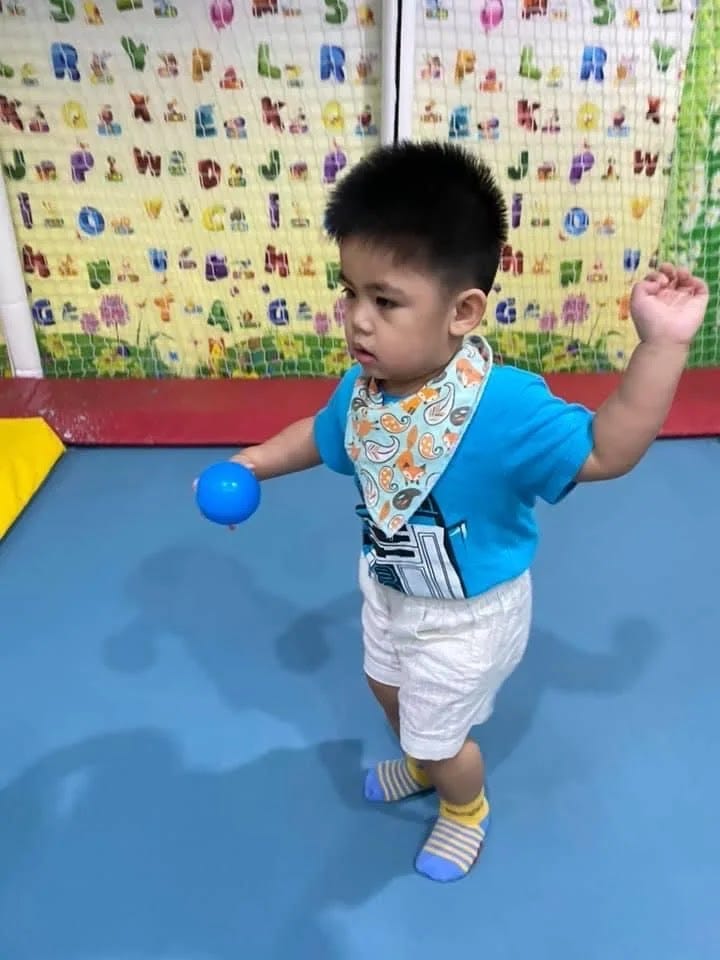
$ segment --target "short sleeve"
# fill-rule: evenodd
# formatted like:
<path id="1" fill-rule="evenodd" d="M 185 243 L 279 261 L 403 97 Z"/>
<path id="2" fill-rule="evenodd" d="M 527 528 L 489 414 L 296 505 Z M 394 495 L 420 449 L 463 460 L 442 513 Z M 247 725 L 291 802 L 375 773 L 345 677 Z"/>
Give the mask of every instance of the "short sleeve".
<path id="1" fill-rule="evenodd" d="M 507 408 L 511 421 L 508 428 L 510 475 L 519 492 L 526 498 L 540 498 L 551 504 L 557 504 L 575 487 L 577 477 L 593 448 L 593 414 L 582 405 L 570 403 L 553 395 L 542 377 L 522 373 L 523 386 L 509 399 Z"/>
<path id="2" fill-rule="evenodd" d="M 354 365 L 343 377 L 324 408 L 317 413 L 314 422 L 314 439 L 321 461 L 332 470 L 341 474 L 350 475 L 354 474 L 354 466 L 345 449 L 345 437 L 347 418 L 355 382 L 360 372 L 360 367 Z"/>

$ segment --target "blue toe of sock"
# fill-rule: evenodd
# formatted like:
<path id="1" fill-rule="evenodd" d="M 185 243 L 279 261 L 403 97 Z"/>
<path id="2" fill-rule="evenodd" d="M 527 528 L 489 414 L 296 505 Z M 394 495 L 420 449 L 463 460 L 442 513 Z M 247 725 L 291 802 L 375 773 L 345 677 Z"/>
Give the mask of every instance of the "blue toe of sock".
<path id="1" fill-rule="evenodd" d="M 384 802 L 385 798 L 383 789 L 381 785 L 375 768 L 367 770 L 364 783 L 364 796 L 369 802 L 378 803 Z"/>
<path id="2" fill-rule="evenodd" d="M 466 875 L 464 871 L 456 864 L 434 854 L 421 851 L 417 856 L 415 864 L 417 871 L 432 880 L 439 882 L 452 882 L 460 879 Z"/>
<path id="3" fill-rule="evenodd" d="M 459 880 L 467 875 L 460 866 L 453 862 L 423 849 L 419 853 L 415 862 L 416 870 L 421 874 L 436 882 L 451 882 Z M 491 818 L 489 812 L 480 825 L 483 831 L 485 840 L 489 832 Z"/>

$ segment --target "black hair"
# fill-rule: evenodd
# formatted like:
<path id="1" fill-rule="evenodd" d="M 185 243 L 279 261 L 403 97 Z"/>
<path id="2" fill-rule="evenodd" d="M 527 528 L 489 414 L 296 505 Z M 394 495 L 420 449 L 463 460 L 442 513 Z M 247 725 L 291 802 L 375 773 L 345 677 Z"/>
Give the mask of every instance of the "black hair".
<path id="1" fill-rule="evenodd" d="M 330 237 L 338 242 L 353 238 L 387 249 L 397 261 L 433 273 L 451 289 L 472 285 L 489 294 L 496 277 L 502 248 L 508 237 L 507 206 L 503 195 L 488 165 L 479 157 L 455 145 L 433 142 L 402 142 L 397 145 L 378 147 L 355 165 L 338 183 L 326 207 L 325 228 Z"/>

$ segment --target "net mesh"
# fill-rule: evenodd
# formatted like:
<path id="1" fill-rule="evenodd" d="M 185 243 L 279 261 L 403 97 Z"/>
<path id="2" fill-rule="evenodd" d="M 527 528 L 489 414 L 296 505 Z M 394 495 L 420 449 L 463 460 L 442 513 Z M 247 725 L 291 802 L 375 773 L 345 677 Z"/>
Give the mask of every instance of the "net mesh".
<path id="1" fill-rule="evenodd" d="M 720 48 L 720 11 L 711 1 L 698 4 L 695 27 L 687 63 L 678 123 L 674 160 L 671 173 L 661 241 L 661 255 L 686 265 L 705 278 L 710 290 L 710 301 L 704 324 L 691 349 L 690 365 L 707 367 L 720 365 L 720 344 L 718 322 L 720 307 L 720 77 L 717 67 L 717 52 Z"/>
<path id="2" fill-rule="evenodd" d="M 380 43 L 379 5 L 271 0 L 213 0 L 209 3 L 126 0 L 102 3 L 57 0 L 4 4 L 0 22 L 0 151 L 45 371 L 48 376 L 254 377 L 334 375 L 350 363 L 341 334 L 336 252 L 322 237 L 322 213 L 328 192 L 340 173 L 379 141 Z"/>
<path id="3" fill-rule="evenodd" d="M 631 284 L 656 260 L 673 162 L 673 146 L 683 78 L 687 85 L 683 107 L 686 126 L 692 129 L 695 115 L 706 109 L 685 69 L 695 16 L 689 4 L 670 0 L 625 4 L 602 0 L 582 4 L 557 0 L 521 0 L 517 3 L 426 0 L 416 6 L 416 50 L 413 128 L 416 138 L 450 139 L 480 153 L 490 163 L 502 183 L 511 217 L 511 229 L 485 331 L 498 353 L 509 362 L 540 371 L 604 371 L 624 366 L 636 340 L 629 312 Z M 705 329 L 698 354 L 708 363 L 718 362 L 717 343 Z"/>
<path id="4" fill-rule="evenodd" d="M 337 375 L 349 364 L 340 329 L 336 251 L 322 238 L 322 211 L 333 182 L 379 140 L 381 4 L 322 0 L 213 0 L 201 3 L 160 0 L 117 0 L 99 5 L 78 0 L 2 0 L 0 18 L 0 152 L 44 367 L 48 376 L 252 377 Z M 707 278 L 713 291 L 708 317 L 690 357 L 694 365 L 718 365 L 718 294 L 720 93 L 714 57 L 720 41 L 720 19 L 711 2 L 664 0 L 571 2 L 567 0 L 423 0 L 416 4 L 413 129 L 416 138 L 449 138 L 483 154 L 497 172 L 507 196 L 513 226 L 484 330 L 501 358 L 538 371 L 601 371 L 623 367 L 636 340 L 628 311 L 631 284 L 660 254 L 688 264 Z"/>
<path id="5" fill-rule="evenodd" d="M 0 330 L 0 378 L 11 376 L 11 368 L 6 344 Z"/>

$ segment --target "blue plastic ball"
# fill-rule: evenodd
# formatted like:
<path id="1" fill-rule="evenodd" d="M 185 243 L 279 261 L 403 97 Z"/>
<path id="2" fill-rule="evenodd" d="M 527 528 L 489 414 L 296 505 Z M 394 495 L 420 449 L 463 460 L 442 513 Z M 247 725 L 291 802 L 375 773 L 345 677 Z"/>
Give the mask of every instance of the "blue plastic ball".
<path id="1" fill-rule="evenodd" d="M 211 466 L 204 470 L 198 479 L 196 490 L 196 502 L 201 513 L 212 522 L 226 526 L 234 526 L 248 519 L 258 508 L 261 496 L 259 483 L 251 470 L 239 463 L 231 461 L 222 461 Z"/>

